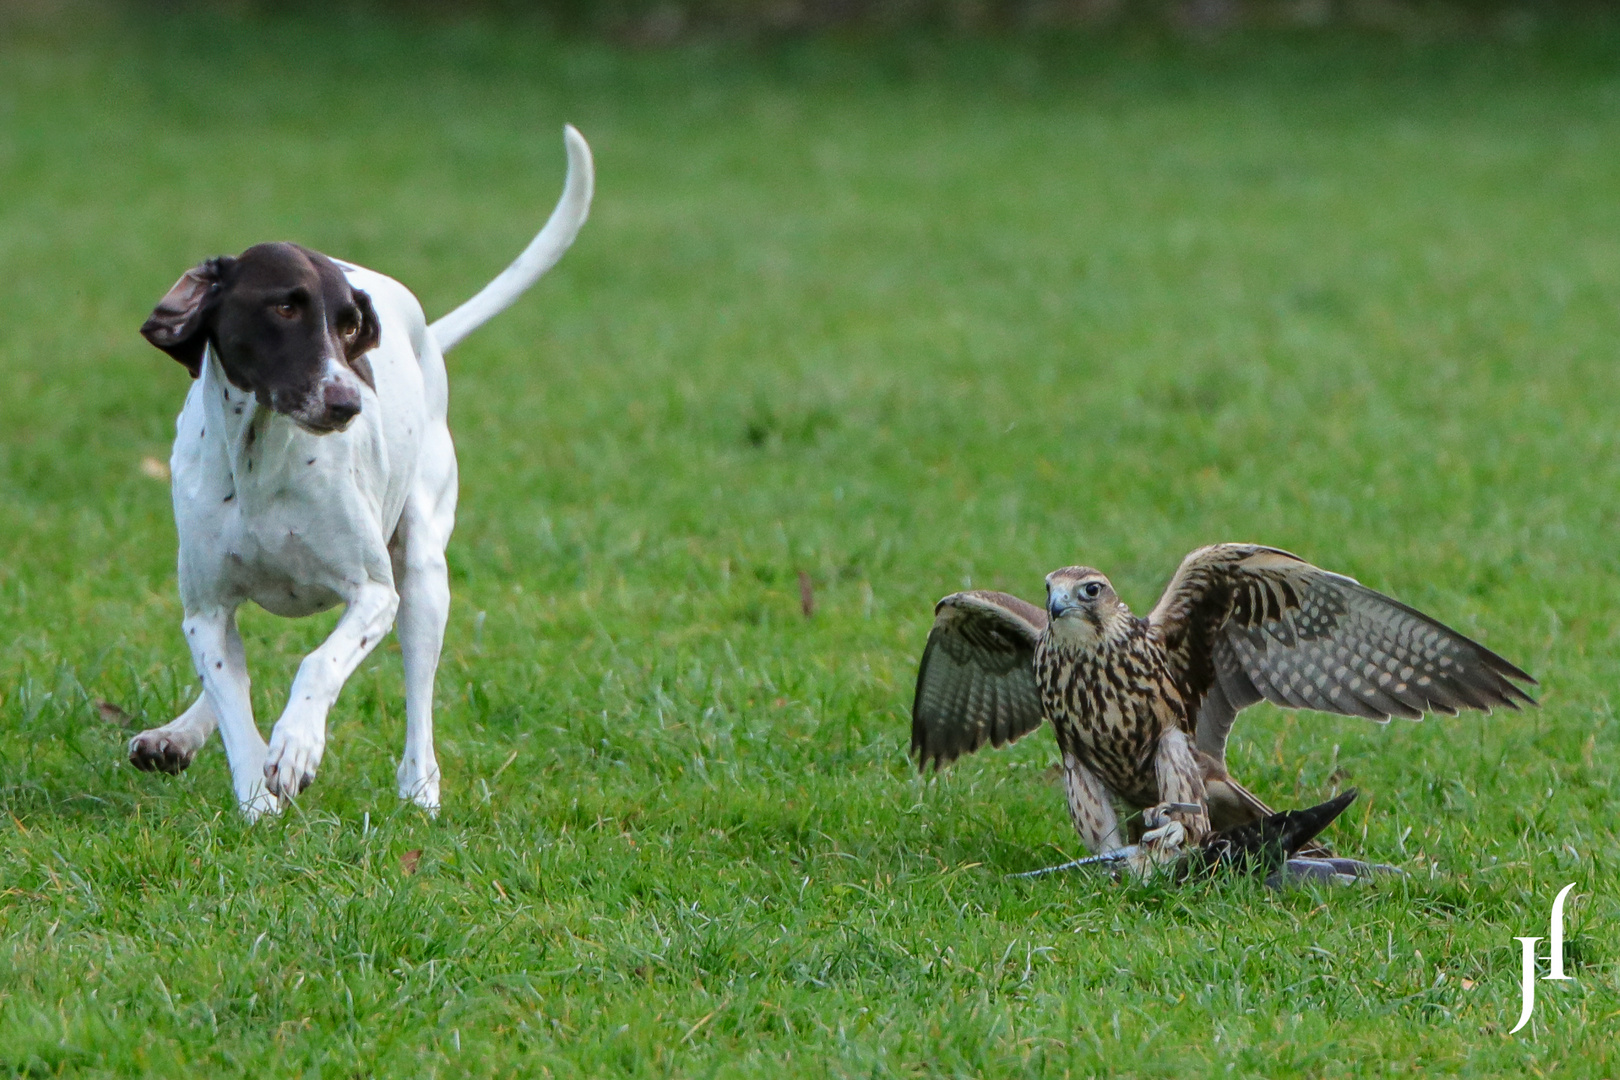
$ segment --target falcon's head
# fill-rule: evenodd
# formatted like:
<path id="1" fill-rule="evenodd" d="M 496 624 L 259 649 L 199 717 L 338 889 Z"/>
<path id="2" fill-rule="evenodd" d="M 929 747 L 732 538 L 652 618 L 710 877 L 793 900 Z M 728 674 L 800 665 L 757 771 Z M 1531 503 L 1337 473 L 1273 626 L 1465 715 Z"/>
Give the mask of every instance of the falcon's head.
<path id="1" fill-rule="evenodd" d="M 1107 637 L 1129 626 L 1130 612 L 1121 601 L 1106 576 L 1091 567 L 1067 567 L 1047 574 L 1047 610 L 1051 620 L 1049 632 L 1077 643 L 1090 643 Z"/>

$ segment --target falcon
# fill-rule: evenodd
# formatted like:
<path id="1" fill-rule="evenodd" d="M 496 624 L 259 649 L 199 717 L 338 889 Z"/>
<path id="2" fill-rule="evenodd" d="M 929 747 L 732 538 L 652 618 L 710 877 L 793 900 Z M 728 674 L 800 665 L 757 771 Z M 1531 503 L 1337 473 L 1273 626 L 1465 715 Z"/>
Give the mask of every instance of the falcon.
<path id="1" fill-rule="evenodd" d="M 912 747 L 920 769 L 937 768 L 989 742 L 999 748 L 1051 720 L 1060 750 L 1068 809 L 1084 845 L 1098 854 L 1126 851 L 1118 807 L 1142 811 L 1150 829 L 1137 847 L 1155 864 L 1171 863 L 1214 831 L 1246 826 L 1273 815 L 1272 809 L 1227 774 L 1225 748 L 1236 714 L 1256 701 L 1387 721 L 1535 703 L 1519 685 L 1535 679 L 1497 654 L 1411 607 L 1275 547 L 1228 543 L 1197 549 L 1185 559 L 1149 616 L 1135 617 L 1099 570 L 1072 566 L 1048 574 L 1046 611 L 1006 593 L 976 590 L 955 593 L 941 599 L 920 665 L 913 708 Z"/>

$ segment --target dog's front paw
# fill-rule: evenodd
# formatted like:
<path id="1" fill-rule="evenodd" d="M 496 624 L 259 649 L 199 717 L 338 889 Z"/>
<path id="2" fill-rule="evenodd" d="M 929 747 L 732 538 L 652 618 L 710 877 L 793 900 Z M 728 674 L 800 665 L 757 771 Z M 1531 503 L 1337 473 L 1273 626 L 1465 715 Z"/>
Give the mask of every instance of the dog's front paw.
<path id="1" fill-rule="evenodd" d="M 205 742 L 205 735 L 189 730 L 171 730 L 168 725 L 140 732 L 130 740 L 128 747 L 129 761 L 138 769 L 176 775 L 186 769 Z"/>
<path id="2" fill-rule="evenodd" d="M 422 762 L 408 759 L 401 761 L 396 774 L 399 798 L 411 802 L 435 816 L 440 808 L 440 771 L 435 761 Z"/>
<path id="3" fill-rule="evenodd" d="M 244 786 L 238 787 L 236 792 L 239 811 L 250 824 L 255 822 L 262 816 L 279 814 L 282 807 L 277 798 L 269 792 L 265 780 L 261 777 Z"/>
<path id="4" fill-rule="evenodd" d="M 263 768 L 264 782 L 267 792 L 285 802 L 289 801 L 313 784 L 324 749 L 324 733 L 307 725 L 290 724 L 284 720 L 277 724 L 269 744 Z"/>

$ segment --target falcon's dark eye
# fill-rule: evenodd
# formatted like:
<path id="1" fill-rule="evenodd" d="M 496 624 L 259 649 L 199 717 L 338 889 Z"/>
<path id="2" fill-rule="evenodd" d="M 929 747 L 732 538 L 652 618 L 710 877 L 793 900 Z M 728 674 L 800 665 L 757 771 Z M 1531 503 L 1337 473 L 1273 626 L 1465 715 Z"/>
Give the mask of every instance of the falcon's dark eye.
<path id="1" fill-rule="evenodd" d="M 1082 587 L 1081 591 L 1083 596 L 1088 599 L 1096 599 L 1100 594 L 1102 590 L 1101 584 L 1097 582 L 1091 582 Z"/>

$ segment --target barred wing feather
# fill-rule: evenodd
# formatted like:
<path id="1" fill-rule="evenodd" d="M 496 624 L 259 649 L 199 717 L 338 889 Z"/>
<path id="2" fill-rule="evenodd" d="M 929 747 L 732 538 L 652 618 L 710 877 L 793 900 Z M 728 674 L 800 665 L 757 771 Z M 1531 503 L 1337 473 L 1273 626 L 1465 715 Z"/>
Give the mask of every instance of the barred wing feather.
<path id="1" fill-rule="evenodd" d="M 912 751 L 922 769 L 932 763 L 937 768 L 988 743 L 1000 747 L 1039 727 L 1043 716 L 1032 664 L 1035 646 L 1048 620 L 1044 610 L 1005 593 L 976 590 L 950 594 L 936 605 L 936 616 L 919 668 L 913 708 Z"/>
<path id="2" fill-rule="evenodd" d="M 1185 693 L 1198 705 L 1195 740 L 1200 749 L 1223 761 L 1227 734 L 1238 710 L 1262 698 L 1284 707 L 1318 710 L 1386 722 L 1393 716 L 1419 720 L 1427 711 L 1454 714 L 1463 709 L 1515 708 L 1534 701 L 1517 683 L 1535 684 L 1531 676 L 1490 650 L 1428 616 L 1341 575 L 1324 571 L 1285 551 L 1248 544 L 1223 544 L 1197 550 L 1186 558 L 1150 618 L 1164 642 Z"/>

